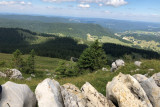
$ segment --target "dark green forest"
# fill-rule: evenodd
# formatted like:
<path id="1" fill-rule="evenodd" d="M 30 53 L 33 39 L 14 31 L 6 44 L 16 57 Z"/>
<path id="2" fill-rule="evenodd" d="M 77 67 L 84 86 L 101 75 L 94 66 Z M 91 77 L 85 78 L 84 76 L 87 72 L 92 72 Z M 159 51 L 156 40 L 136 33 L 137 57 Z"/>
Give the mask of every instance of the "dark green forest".
<path id="1" fill-rule="evenodd" d="M 38 33 L 32 32 L 28 30 L 16 28 L 0 28 L 0 52 L 5 53 L 12 53 L 17 49 L 22 50 L 20 51 L 24 54 L 28 54 L 32 49 L 34 49 L 37 55 L 42 56 L 58 58 L 70 60 L 70 57 L 75 57 L 79 58 L 79 57 L 85 48 L 86 49 L 88 46 L 87 44 L 78 44 L 78 41 L 73 39 L 74 38 L 66 37 L 58 37 L 54 35 L 51 35 L 43 33 Z M 149 58 L 147 59 L 156 58 L 160 58 L 160 55 L 156 52 L 145 50 L 128 47 L 114 44 L 108 43 L 103 44 L 103 46 L 104 52 L 108 55 L 109 54 L 114 57 L 122 57 L 126 54 L 131 55 L 129 54 L 136 53 L 140 55 L 144 58 Z M 54 37 L 54 39 L 49 39 L 45 42 L 37 44 L 30 44 L 30 41 L 33 41 L 37 39 L 37 35 L 44 37 Z"/>
<path id="2" fill-rule="evenodd" d="M 121 57 L 125 55 L 130 55 L 135 53 L 141 55 L 142 58 L 148 59 L 157 58 L 155 59 L 159 58 L 160 58 L 160 57 L 159 53 L 153 51 L 140 49 L 134 48 L 129 47 L 116 44 L 108 43 L 104 43 L 103 46 L 104 51 L 105 49 L 106 54 L 110 54 L 114 57 Z"/>

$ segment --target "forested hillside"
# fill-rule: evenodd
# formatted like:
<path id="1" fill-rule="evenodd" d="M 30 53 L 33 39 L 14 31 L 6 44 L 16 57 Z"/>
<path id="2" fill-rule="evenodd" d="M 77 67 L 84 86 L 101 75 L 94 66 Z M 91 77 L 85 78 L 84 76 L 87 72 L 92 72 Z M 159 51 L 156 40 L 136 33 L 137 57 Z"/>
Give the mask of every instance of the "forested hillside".
<path id="1" fill-rule="evenodd" d="M 41 22 L 38 20 L 35 21 L 31 20 L 25 20 L 9 19 L 0 18 L 0 27 L 15 28 L 21 28 L 30 30 L 35 32 L 44 33 L 59 33 L 64 36 L 75 37 L 80 37 L 84 39 L 85 39 L 88 37 L 85 35 L 89 34 L 99 36 L 97 37 L 104 36 L 112 36 L 113 38 L 113 33 L 109 30 L 100 26 L 101 25 L 93 24 L 77 23 L 62 23 L 63 21 L 60 23 L 53 23 Z"/>
<path id="2" fill-rule="evenodd" d="M 25 54 L 29 53 L 32 49 L 34 49 L 37 55 L 51 57 L 65 59 L 69 60 L 71 56 L 72 57 L 76 57 L 79 58 L 84 49 L 88 47 L 87 44 L 79 44 L 78 41 L 73 39 L 74 38 L 66 37 L 60 37 L 53 35 L 49 34 L 32 32 L 28 30 L 16 28 L 0 28 L 0 52 L 5 53 L 13 53 L 16 49 L 20 49 L 24 55 Z M 131 54 L 135 53 L 139 55 L 143 58 L 158 58 L 160 57 L 158 53 L 151 51 L 144 50 L 140 49 L 133 48 L 120 45 L 111 44 L 105 43 L 107 44 L 103 44 L 103 48 L 108 56 L 108 54 L 109 54 L 114 57 L 124 57 L 125 54 L 134 56 Z"/>
<path id="3" fill-rule="evenodd" d="M 20 49 L 24 54 L 31 52 L 29 51 L 33 49 L 36 51 L 37 55 L 51 57 L 55 57 L 63 59 L 71 59 L 69 58 L 73 56 L 75 57 L 79 57 L 81 53 L 87 46 L 82 44 L 78 44 L 74 39 L 67 37 L 59 37 L 52 35 L 46 34 L 42 34 L 31 32 L 32 31 L 16 28 L 0 28 L 0 52 L 7 53 L 13 53 L 16 49 Z M 45 41 L 41 42 L 40 42 L 37 44 L 30 44 L 35 41 L 40 41 L 41 37 L 42 38 L 45 37 Z"/>
<path id="4" fill-rule="evenodd" d="M 133 57 L 137 57 L 136 53 L 137 54 L 141 55 L 140 58 L 144 58 L 148 59 L 155 58 L 160 58 L 160 56 L 157 52 L 146 50 L 134 48 L 129 47 L 116 44 L 108 43 L 104 43 L 103 46 L 104 51 L 105 49 L 106 54 L 110 54 L 115 57 L 120 57 L 126 55 L 132 55 L 133 59 L 135 58 Z"/>

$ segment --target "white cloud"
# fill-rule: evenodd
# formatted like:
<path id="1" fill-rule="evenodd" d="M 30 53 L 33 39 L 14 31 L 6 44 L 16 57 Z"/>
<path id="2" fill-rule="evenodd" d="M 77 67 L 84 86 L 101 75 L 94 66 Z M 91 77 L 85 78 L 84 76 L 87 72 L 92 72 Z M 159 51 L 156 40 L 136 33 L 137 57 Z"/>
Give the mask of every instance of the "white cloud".
<path id="1" fill-rule="evenodd" d="M 29 2 L 19 1 L 0 1 L 0 5 L 31 5 L 33 3 Z"/>
<path id="2" fill-rule="evenodd" d="M 101 6 L 100 7 L 104 5 L 101 3 L 97 5 Z"/>
<path id="3" fill-rule="evenodd" d="M 75 0 L 43 0 L 41 1 L 48 2 L 68 2 L 77 1 Z"/>
<path id="4" fill-rule="evenodd" d="M 126 5 L 128 3 L 124 0 L 108 0 L 103 4 L 108 5 L 115 6 L 115 7 L 123 5 Z"/>
<path id="5" fill-rule="evenodd" d="M 103 12 L 107 13 L 105 14 L 110 14 L 111 12 L 107 10 Z"/>
<path id="6" fill-rule="evenodd" d="M 100 7 L 101 6 L 104 5 L 108 5 L 115 6 L 115 7 L 127 4 L 128 3 L 124 0 L 80 0 L 80 2 L 85 3 L 98 3 Z"/>
<path id="7" fill-rule="evenodd" d="M 85 8 L 90 8 L 90 5 L 88 4 L 79 4 L 78 7 Z"/>
<path id="8" fill-rule="evenodd" d="M 99 6 L 108 5 L 116 7 L 123 5 L 126 5 L 128 3 L 124 0 L 43 0 L 41 1 L 48 2 L 75 2 L 84 3 L 82 4 L 87 3 L 97 3 Z"/>

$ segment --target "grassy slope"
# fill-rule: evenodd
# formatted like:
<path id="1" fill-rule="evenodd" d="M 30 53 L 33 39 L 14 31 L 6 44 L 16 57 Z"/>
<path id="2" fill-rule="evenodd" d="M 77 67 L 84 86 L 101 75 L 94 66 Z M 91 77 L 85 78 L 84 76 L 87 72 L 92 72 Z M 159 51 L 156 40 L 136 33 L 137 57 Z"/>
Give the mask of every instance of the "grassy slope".
<path id="1" fill-rule="evenodd" d="M 119 40 L 115 38 L 113 38 L 106 36 L 104 36 L 99 40 L 103 43 L 113 43 L 122 45 L 127 46 L 131 46 L 133 44 L 126 43 Z"/>
<path id="2" fill-rule="evenodd" d="M 128 74 L 128 73 L 133 75 L 134 74 L 140 73 L 141 74 L 145 74 L 149 72 L 148 69 L 155 69 L 154 71 L 150 71 L 149 75 L 151 75 L 155 73 L 160 71 L 160 60 L 142 60 L 142 62 L 143 62 L 141 67 L 137 67 L 132 63 L 134 62 L 128 63 L 125 66 L 120 68 L 117 72 L 111 73 L 113 72 L 106 72 L 99 70 L 97 72 L 86 74 L 76 77 L 65 78 L 59 79 L 55 79 L 60 82 L 61 85 L 67 83 L 72 83 L 79 87 L 79 88 L 87 81 L 91 83 L 97 90 L 105 95 L 106 91 L 105 90 L 107 89 L 105 89 L 107 82 L 111 81 L 114 76 L 118 75 L 119 72 L 125 73 Z M 50 73 L 51 72 L 55 72 L 54 71 L 58 65 L 58 62 L 63 60 L 59 59 L 43 57 L 36 57 L 36 70 L 39 70 L 44 72 L 39 72 L 37 73 L 41 73 L 45 72 L 45 69 L 48 69 Z M 33 78 L 31 82 L 30 81 L 22 80 L 10 80 L 18 83 L 30 85 L 28 86 L 34 91 L 38 83 L 39 83 L 46 78 L 48 77 L 46 76 L 36 76 L 36 78 Z M 9 54 L 1 54 L 0 52 L 0 61 L 6 60 L 4 61 L 9 62 L 11 59 L 11 55 Z M 0 84 L 4 84 L 4 83 L 9 80 L 6 78 L 0 78 Z M 137 68 L 140 69 L 139 71 L 131 73 L 130 71 L 132 70 L 136 70 Z M 25 78 L 30 76 L 28 75 L 24 75 Z M 70 61 L 65 61 L 68 62 Z M 0 69 L 2 69 L 1 67 Z M 109 67 L 108 69 L 110 69 Z"/>

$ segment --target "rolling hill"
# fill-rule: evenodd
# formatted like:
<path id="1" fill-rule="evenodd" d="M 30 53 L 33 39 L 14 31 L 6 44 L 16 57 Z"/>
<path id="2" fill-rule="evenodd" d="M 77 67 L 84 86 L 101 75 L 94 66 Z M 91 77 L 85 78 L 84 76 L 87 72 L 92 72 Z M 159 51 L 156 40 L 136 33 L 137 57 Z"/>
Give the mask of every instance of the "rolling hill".
<path id="1" fill-rule="evenodd" d="M 0 52 L 5 53 L 13 53 L 16 49 L 20 49 L 22 52 L 22 53 L 26 54 L 30 52 L 30 50 L 34 49 L 39 56 L 44 56 L 58 58 L 65 59 L 69 60 L 71 57 L 75 57 L 79 58 L 79 57 L 85 48 L 87 48 L 89 44 L 79 44 L 79 41 L 84 41 L 81 39 L 79 40 L 68 37 L 61 37 L 49 34 L 39 33 L 33 32 L 28 30 L 17 28 L 0 28 Z M 111 43 L 104 43 L 103 46 L 104 51 L 105 49 L 106 54 L 110 54 L 111 56 L 119 58 L 120 57 L 122 57 L 127 54 L 130 55 L 134 53 L 138 54 L 144 58 L 149 58 L 147 59 L 154 58 L 159 58 L 159 54 L 156 52 L 145 50 L 134 48 L 129 47 Z"/>
<path id="2" fill-rule="evenodd" d="M 0 20 L 0 27 L 15 28 L 21 28 L 30 30 L 35 32 L 44 33 L 60 34 L 64 36 L 71 37 L 79 37 L 85 39 L 87 38 L 87 34 L 95 35 L 99 37 L 102 36 L 112 36 L 113 38 L 113 34 L 109 29 L 101 27 L 101 26 L 97 24 L 79 23 L 63 23 L 66 21 L 54 21 L 56 22 L 51 21 L 44 21 L 37 18 L 38 16 L 35 19 L 33 16 L 29 19 L 24 17 L 25 18 L 21 17 L 16 19 L 16 17 L 9 19 L 11 18 L 2 17 L 1 15 Z M 57 18 L 53 18 L 52 20 L 57 20 Z M 47 20 L 47 18 L 45 19 Z"/>

